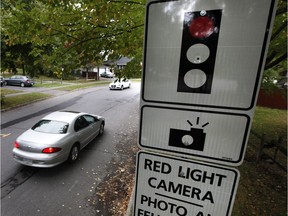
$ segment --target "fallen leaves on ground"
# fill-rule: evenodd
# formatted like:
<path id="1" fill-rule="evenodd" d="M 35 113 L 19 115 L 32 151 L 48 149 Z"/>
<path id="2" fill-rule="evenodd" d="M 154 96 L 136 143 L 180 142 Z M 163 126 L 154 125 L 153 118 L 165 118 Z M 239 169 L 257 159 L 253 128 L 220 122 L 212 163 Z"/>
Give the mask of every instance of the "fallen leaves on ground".
<path id="1" fill-rule="evenodd" d="M 96 190 L 96 195 L 93 199 L 92 203 L 93 203 L 97 215 L 122 216 L 126 215 L 127 210 L 134 185 L 135 165 L 136 161 L 136 154 L 139 150 L 137 146 L 137 131 L 133 131 L 131 134 L 121 133 L 116 137 L 119 142 L 116 146 L 117 148 L 117 152 L 112 160 L 107 167 L 107 173 L 106 177 L 99 185 Z"/>

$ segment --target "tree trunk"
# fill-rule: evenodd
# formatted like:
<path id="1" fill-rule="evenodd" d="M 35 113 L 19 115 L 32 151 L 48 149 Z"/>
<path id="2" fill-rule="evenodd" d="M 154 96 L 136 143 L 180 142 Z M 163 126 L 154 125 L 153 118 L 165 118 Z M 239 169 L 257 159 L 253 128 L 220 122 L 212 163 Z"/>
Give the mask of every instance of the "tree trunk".
<path id="1" fill-rule="evenodd" d="M 26 65 L 22 64 L 23 75 L 25 75 L 25 66 Z"/>

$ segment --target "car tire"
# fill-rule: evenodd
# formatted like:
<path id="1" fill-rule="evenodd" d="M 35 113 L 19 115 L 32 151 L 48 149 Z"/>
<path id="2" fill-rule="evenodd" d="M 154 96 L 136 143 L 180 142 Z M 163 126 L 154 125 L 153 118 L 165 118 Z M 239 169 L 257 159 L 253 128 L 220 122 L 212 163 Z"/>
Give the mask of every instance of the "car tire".
<path id="1" fill-rule="evenodd" d="M 132 87 L 131 86 L 131 84 L 129 84 L 128 88 Z"/>
<path id="2" fill-rule="evenodd" d="M 25 87 L 25 84 L 24 83 L 20 83 L 21 88 L 22 87 Z"/>
<path id="3" fill-rule="evenodd" d="M 99 136 L 102 136 L 104 132 L 104 123 L 101 123 L 99 131 Z"/>
<path id="4" fill-rule="evenodd" d="M 79 157 L 79 151 L 80 153 L 79 146 L 76 144 L 74 144 L 71 149 L 69 154 L 68 161 L 70 163 L 72 163 L 76 161 Z"/>
<path id="5" fill-rule="evenodd" d="M 122 84 L 121 89 L 122 91 L 124 88 Z"/>

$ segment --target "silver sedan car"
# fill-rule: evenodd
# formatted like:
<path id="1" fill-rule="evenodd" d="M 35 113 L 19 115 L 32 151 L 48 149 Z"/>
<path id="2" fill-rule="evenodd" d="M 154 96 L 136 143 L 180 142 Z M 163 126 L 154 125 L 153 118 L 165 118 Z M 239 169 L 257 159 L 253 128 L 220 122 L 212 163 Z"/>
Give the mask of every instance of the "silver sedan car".
<path id="1" fill-rule="evenodd" d="M 79 152 L 98 135 L 102 135 L 104 131 L 105 121 L 103 117 L 82 112 L 66 111 L 57 111 L 48 115 L 43 118 L 30 129 L 25 132 L 16 139 L 13 150 L 13 158 L 18 162 L 24 165 L 36 167 L 52 167 L 57 165 L 66 161 L 73 162 L 77 160 L 79 156 Z"/>

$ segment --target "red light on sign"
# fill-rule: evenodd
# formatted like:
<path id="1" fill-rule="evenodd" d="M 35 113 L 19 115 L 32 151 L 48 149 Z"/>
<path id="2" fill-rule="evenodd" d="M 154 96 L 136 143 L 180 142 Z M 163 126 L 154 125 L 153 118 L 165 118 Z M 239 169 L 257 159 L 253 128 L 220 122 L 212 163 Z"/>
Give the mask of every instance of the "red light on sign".
<path id="1" fill-rule="evenodd" d="M 192 20 L 191 25 L 190 23 L 189 30 L 191 35 L 196 38 L 206 38 L 210 36 L 214 31 L 214 23 L 212 19 L 206 16 L 202 17 L 198 17 Z"/>

